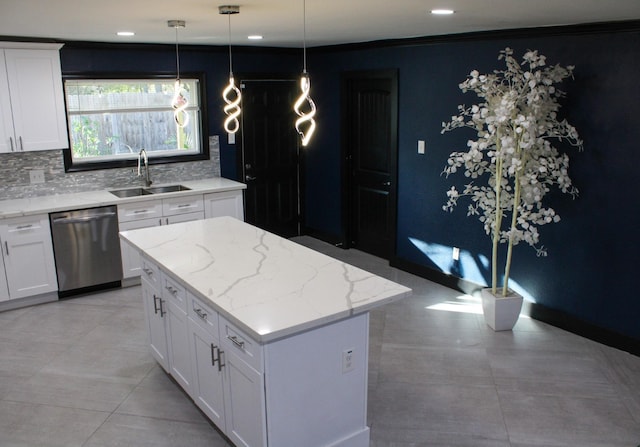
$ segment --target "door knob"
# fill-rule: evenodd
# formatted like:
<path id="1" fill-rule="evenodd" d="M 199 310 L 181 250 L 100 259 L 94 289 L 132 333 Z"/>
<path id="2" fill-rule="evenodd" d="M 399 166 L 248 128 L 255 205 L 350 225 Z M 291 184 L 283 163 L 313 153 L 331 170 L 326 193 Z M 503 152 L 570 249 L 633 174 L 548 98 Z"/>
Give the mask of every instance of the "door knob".
<path id="1" fill-rule="evenodd" d="M 385 186 L 390 186 L 391 184 L 391 182 L 389 181 L 385 182 L 383 182 L 382 185 Z"/>
<path id="2" fill-rule="evenodd" d="M 252 181 L 256 179 L 257 178 L 249 175 L 246 175 L 245 178 L 246 181 Z"/>

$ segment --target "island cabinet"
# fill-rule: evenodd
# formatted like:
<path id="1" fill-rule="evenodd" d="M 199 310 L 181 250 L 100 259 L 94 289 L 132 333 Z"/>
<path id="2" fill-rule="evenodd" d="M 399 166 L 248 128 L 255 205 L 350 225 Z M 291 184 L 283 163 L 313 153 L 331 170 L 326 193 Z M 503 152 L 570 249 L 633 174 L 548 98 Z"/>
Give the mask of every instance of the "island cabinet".
<path id="1" fill-rule="evenodd" d="M 200 409 L 238 446 L 266 446 L 264 391 L 264 377 L 262 369 L 262 347 L 253 341 L 197 298 L 190 295 L 189 318 L 190 349 L 194 374 L 193 399 Z"/>
<path id="2" fill-rule="evenodd" d="M 188 346 L 188 332 L 186 306 L 186 292 L 184 288 L 162 273 L 155 264 L 147 260 L 143 260 L 141 279 L 147 324 L 150 336 L 150 344 L 152 354 L 165 370 L 172 375 L 185 391 L 191 395 L 191 371 L 192 367 Z"/>
<path id="3" fill-rule="evenodd" d="M 409 295 L 410 289 L 316 252 L 230 217 L 221 217 L 198 221 L 120 232 L 122 240 L 141 253 L 144 274 L 142 284 L 151 351 L 159 363 L 189 394 L 195 403 L 237 447 L 369 447 L 369 429 L 367 425 L 367 399 L 369 310 Z"/>

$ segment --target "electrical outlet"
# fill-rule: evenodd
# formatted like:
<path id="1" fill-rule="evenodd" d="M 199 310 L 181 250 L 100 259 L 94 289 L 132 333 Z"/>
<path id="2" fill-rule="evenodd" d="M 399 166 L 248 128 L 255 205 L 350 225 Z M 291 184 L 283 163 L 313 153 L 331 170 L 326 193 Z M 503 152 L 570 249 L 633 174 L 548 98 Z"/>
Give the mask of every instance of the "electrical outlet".
<path id="1" fill-rule="evenodd" d="M 30 183 L 33 184 L 41 183 L 45 183 L 45 179 L 44 170 L 31 170 L 29 171 L 30 179 Z"/>
<path id="2" fill-rule="evenodd" d="M 347 349 L 343 351 L 342 360 L 342 373 L 344 374 L 349 372 L 353 370 L 355 366 L 354 361 L 354 350 L 352 347 L 351 349 Z"/>
<path id="3" fill-rule="evenodd" d="M 452 257 L 454 261 L 458 261 L 460 256 L 460 248 L 458 247 L 453 247 L 452 256 Z"/>

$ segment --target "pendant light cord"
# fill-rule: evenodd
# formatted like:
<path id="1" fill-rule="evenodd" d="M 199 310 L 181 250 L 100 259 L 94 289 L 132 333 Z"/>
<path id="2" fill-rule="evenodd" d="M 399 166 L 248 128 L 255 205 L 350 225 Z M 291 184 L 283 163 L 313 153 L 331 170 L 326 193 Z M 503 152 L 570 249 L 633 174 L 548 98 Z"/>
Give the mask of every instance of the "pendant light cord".
<path id="1" fill-rule="evenodd" d="M 177 80 L 180 81 L 180 65 L 179 56 L 178 37 L 178 30 L 179 26 L 175 26 L 176 40 L 176 58 L 177 76 Z"/>
<path id="2" fill-rule="evenodd" d="M 232 61 L 231 40 L 231 26 L 230 21 L 231 23 L 231 14 L 227 14 L 228 18 L 228 33 L 229 53 L 229 67 L 230 75 L 231 77 L 233 73 L 232 70 Z"/>
<path id="3" fill-rule="evenodd" d="M 303 73 L 307 73 L 306 51 L 306 0 L 303 0 Z"/>

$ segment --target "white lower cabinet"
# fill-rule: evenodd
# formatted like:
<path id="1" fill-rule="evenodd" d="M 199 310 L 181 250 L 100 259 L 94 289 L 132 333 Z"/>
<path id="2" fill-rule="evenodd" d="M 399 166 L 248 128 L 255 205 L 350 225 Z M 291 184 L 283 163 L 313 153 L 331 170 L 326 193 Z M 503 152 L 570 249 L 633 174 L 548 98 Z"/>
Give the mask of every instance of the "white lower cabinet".
<path id="1" fill-rule="evenodd" d="M 239 330 L 233 327 L 209 307 L 189 293 L 189 315 L 188 319 L 190 339 L 189 349 L 191 353 L 194 376 L 193 387 L 193 399 L 201 409 L 232 441 L 237 447 L 266 446 L 266 424 L 264 398 L 264 377 L 261 369 L 257 370 L 243 359 L 246 355 L 245 344 L 246 336 L 237 336 L 233 340 L 224 336 L 225 331 L 231 328 L 234 334 L 240 334 Z M 261 346 L 253 343 L 252 358 L 261 358 Z"/>
<path id="2" fill-rule="evenodd" d="M 9 294 L 8 287 L 5 270 L 3 256 L 0 256 L 0 302 L 5 301 L 10 299 Z"/>
<path id="3" fill-rule="evenodd" d="M 143 300 L 144 305 L 148 339 L 151 353 L 154 358 L 162 367 L 165 371 L 169 371 L 169 362 L 167 338 L 165 326 L 166 306 L 160 292 L 160 275 L 159 271 L 155 265 L 147 262 L 143 262 L 141 279 Z"/>
<path id="4" fill-rule="evenodd" d="M 243 194 L 242 190 L 235 190 L 215 193 L 204 194 L 205 217 L 208 218 L 228 216 L 234 217 L 240 220 L 244 221 L 244 207 Z"/>
<path id="5" fill-rule="evenodd" d="M 186 293 L 184 289 L 161 272 L 155 264 L 142 258 L 141 279 L 143 296 L 151 353 L 165 371 L 172 375 L 177 382 L 191 395 L 191 367 L 191 358 L 188 347 L 189 341 L 186 307 Z"/>
<path id="6" fill-rule="evenodd" d="M 186 306 L 186 293 L 184 289 L 166 276 L 162 274 L 161 279 L 163 287 L 162 292 L 163 300 L 166 305 L 165 325 L 168 345 L 169 368 L 168 371 L 190 396 L 192 393 L 192 368 L 191 359 L 188 347 L 189 341 Z"/>
<path id="7" fill-rule="evenodd" d="M 183 197 L 164 199 L 148 200 L 118 205 L 119 230 L 123 231 L 204 219 L 204 207 L 202 195 L 191 195 Z M 123 275 L 125 279 L 140 276 L 140 256 L 138 251 L 121 241 L 121 248 Z"/>
<path id="8" fill-rule="evenodd" d="M 2 245 L 4 268 L 1 273 L 6 275 L 6 280 L 9 299 L 23 298 L 58 290 L 49 220 L 47 215 L 35 215 L 8 219 L 0 221 L 0 238 Z M 4 296 L 4 292 L 0 292 L 0 297 Z"/>

